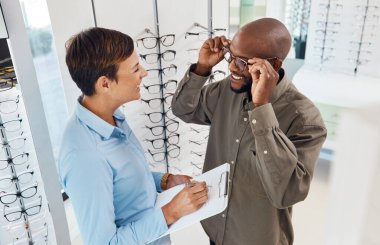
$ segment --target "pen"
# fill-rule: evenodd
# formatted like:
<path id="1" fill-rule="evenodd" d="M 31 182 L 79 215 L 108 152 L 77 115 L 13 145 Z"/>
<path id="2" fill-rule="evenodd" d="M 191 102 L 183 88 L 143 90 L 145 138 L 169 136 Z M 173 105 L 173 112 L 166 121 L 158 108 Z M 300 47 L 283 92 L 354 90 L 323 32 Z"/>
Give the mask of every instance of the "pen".
<path id="1" fill-rule="evenodd" d="M 194 182 L 186 182 L 185 185 L 185 187 L 191 187 L 195 186 L 196 183 Z M 207 185 L 208 188 L 213 187 L 211 185 Z"/>

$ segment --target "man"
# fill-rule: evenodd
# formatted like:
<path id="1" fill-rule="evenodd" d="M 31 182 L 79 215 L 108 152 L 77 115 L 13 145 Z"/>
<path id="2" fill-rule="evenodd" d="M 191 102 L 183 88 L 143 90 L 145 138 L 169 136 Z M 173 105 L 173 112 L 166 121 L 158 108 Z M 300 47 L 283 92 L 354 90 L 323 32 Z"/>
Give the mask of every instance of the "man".
<path id="1" fill-rule="evenodd" d="M 172 102 L 173 113 L 186 122 L 210 125 L 210 132 L 203 172 L 229 161 L 231 165 L 229 196 L 229 205 L 223 213 L 205 220 L 202 224 L 211 241 L 211 244 L 240 245 L 287 245 L 293 243 L 293 231 L 291 219 L 292 205 L 305 199 L 307 195 L 315 166 L 322 145 L 326 137 L 326 131 L 320 113 L 313 103 L 298 91 L 286 76 L 281 64 L 290 50 L 291 42 L 290 34 L 282 23 L 274 19 L 265 18 L 250 23 L 241 28 L 231 41 L 222 36 L 207 40 L 201 48 L 197 64 L 192 65 L 178 87 Z M 224 58 L 229 62 L 230 76 L 221 81 L 203 86 L 215 65 Z"/>
<path id="2" fill-rule="evenodd" d="M 77 34 L 70 39 L 67 46 L 66 62 L 72 78 L 84 94 L 78 98 L 75 113 L 70 119 L 64 132 L 58 163 L 59 171 L 62 183 L 72 202 L 84 244 L 94 245 L 115 244 L 144 244 L 166 232 L 169 226 L 181 217 L 197 210 L 207 201 L 207 188 L 204 182 L 195 182 L 194 186 L 184 188 L 167 204 L 161 208 L 155 207 L 157 192 L 188 181 L 190 176 L 150 173 L 142 148 L 123 115 L 118 109 L 123 104 L 140 98 L 140 82 L 147 74 L 146 70 L 141 66 L 131 38 L 127 35 L 117 31 L 101 28 L 91 28 Z"/>

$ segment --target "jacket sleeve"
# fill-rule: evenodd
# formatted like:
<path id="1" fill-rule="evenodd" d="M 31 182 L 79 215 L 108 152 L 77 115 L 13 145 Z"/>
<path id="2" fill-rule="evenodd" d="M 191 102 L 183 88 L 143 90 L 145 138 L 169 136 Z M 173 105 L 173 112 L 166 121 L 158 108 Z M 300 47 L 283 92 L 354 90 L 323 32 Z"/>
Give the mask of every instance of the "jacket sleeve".
<path id="1" fill-rule="evenodd" d="M 172 108 L 173 114 L 184 121 L 188 123 L 192 123 L 208 125 L 211 123 L 213 112 L 216 108 L 221 90 L 221 82 L 217 82 L 204 86 L 205 82 L 207 81 L 208 77 L 203 77 L 196 74 L 190 71 L 194 68 L 194 63 L 186 73 L 184 77 L 179 84 L 172 101 Z"/>
<path id="2" fill-rule="evenodd" d="M 91 151 L 82 151 L 78 155 L 74 150 L 65 157 L 63 166 L 60 170 L 61 180 L 65 190 L 68 194 L 71 202 L 72 202 L 84 244 L 99 245 L 108 244 L 112 245 L 121 244 L 139 245 L 144 244 L 166 232 L 168 228 L 161 209 L 155 209 L 140 219 L 122 226 L 117 227 L 115 223 L 115 213 L 113 201 L 113 174 L 111 168 L 103 157 L 95 152 Z"/>
<path id="3" fill-rule="evenodd" d="M 273 206 L 280 209 L 285 208 L 305 199 L 308 193 L 314 169 L 322 146 L 326 138 L 327 132 L 325 128 L 321 117 L 317 109 L 314 117 L 307 121 L 300 115 L 295 118 L 286 135 L 282 132 L 274 112 L 271 103 L 258 107 L 249 112 L 250 124 L 255 137 L 256 153 L 256 162 L 259 175 L 264 188 Z"/>

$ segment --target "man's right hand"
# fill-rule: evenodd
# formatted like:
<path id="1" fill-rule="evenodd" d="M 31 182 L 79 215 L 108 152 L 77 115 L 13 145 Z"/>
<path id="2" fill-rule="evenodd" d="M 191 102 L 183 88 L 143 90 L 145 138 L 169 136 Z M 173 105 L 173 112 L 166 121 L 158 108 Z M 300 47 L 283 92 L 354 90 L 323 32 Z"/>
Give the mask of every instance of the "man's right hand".
<path id="1" fill-rule="evenodd" d="M 195 185 L 190 187 L 186 187 L 182 190 L 167 204 L 162 207 L 162 211 L 168 225 L 172 224 L 180 218 L 195 211 L 199 209 L 204 205 L 208 198 L 208 189 L 205 182 L 195 182 Z"/>
<path id="2" fill-rule="evenodd" d="M 228 40 L 225 36 L 219 36 L 212 38 L 205 41 L 200 50 L 198 60 L 194 73 L 201 76 L 208 76 L 211 71 L 211 69 L 223 59 L 223 47 L 225 46 L 229 46 L 231 42 L 232 41 Z"/>

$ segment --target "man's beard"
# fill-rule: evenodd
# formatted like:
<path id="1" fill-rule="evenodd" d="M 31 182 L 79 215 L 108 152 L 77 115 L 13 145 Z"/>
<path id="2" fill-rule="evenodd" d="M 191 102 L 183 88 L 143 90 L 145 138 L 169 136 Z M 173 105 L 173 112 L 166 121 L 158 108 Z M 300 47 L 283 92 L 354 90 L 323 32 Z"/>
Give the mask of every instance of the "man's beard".
<path id="1" fill-rule="evenodd" d="M 252 77 L 247 77 L 243 76 L 242 82 L 243 82 L 242 86 L 238 89 L 233 88 L 230 83 L 230 89 L 234 92 L 239 94 L 240 93 L 248 92 L 251 91 L 252 85 Z"/>

